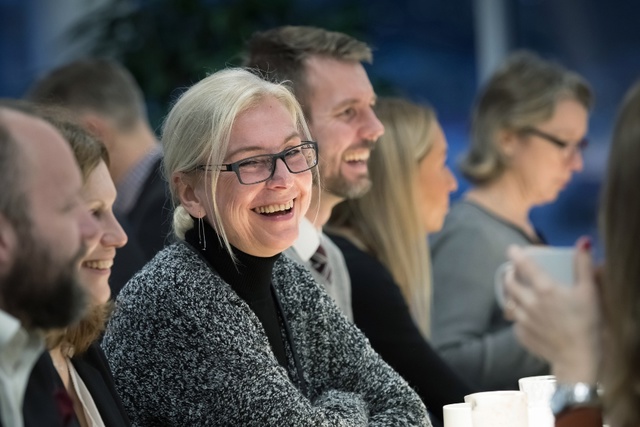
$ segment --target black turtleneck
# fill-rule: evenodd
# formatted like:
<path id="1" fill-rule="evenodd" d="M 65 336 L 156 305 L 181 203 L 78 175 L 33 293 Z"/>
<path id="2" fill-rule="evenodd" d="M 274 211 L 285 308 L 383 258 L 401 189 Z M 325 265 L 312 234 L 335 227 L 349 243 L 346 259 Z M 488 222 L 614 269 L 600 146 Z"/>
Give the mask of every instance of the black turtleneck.
<path id="1" fill-rule="evenodd" d="M 277 308 L 271 284 L 273 266 L 280 255 L 266 258 L 249 255 L 232 246 L 232 250 L 238 262 L 235 264 L 226 249 L 220 242 L 217 234 L 207 222 L 203 220 L 206 249 L 199 243 L 198 228 L 198 223 L 195 219 L 195 227 L 185 232 L 185 241 L 198 250 L 203 257 L 220 276 L 249 306 L 261 322 L 273 351 L 280 365 L 287 369 L 287 362 Z"/>

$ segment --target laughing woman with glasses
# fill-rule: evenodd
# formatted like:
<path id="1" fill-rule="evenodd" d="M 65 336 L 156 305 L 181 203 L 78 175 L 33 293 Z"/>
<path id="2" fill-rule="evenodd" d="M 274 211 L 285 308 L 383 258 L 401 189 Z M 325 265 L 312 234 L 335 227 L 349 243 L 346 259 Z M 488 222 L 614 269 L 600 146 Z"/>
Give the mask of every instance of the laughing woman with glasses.
<path id="1" fill-rule="evenodd" d="M 529 215 L 533 207 L 553 202 L 571 179 L 583 166 L 582 151 L 585 147 L 588 117 L 592 104 L 592 93 L 586 81 L 577 74 L 528 52 L 517 52 L 507 59 L 489 80 L 481 92 L 473 110 L 471 144 L 461 166 L 463 174 L 474 185 L 459 202 L 453 205 L 441 232 L 431 238 L 434 287 L 434 302 L 432 314 L 432 338 L 441 355 L 462 375 L 484 389 L 517 388 L 517 380 L 522 377 L 548 373 L 548 364 L 527 352 L 517 341 L 511 323 L 504 319 L 495 297 L 494 278 L 496 268 L 506 260 L 506 249 L 511 244 L 524 245 L 545 244 L 545 240 L 532 224 Z"/>
<path id="2" fill-rule="evenodd" d="M 163 128 L 164 164 L 175 206 L 174 231 L 180 242 L 164 249 L 127 284 L 118 297 L 117 308 L 107 330 L 103 344 L 126 408 L 136 426 L 234 425 L 243 426 L 370 426 L 430 425 L 424 406 L 405 381 L 374 352 L 363 334 L 345 318 L 325 292 L 302 266 L 280 255 L 298 237 L 299 223 L 310 206 L 312 185 L 317 178 L 317 146 L 311 139 L 299 104 L 285 86 L 269 83 L 245 70 L 231 69 L 212 74 L 182 95 L 168 115 Z"/>

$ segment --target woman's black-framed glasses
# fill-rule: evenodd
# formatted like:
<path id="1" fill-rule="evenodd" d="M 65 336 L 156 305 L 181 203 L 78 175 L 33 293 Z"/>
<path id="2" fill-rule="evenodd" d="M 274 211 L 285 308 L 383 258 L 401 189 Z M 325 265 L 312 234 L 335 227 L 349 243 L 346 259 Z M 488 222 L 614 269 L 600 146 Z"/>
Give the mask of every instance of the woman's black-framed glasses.
<path id="1" fill-rule="evenodd" d="M 588 146 L 588 139 L 584 138 L 575 144 L 570 143 L 538 129 L 534 127 L 525 127 L 522 132 L 537 136 L 561 149 L 567 160 L 572 158 L 575 154 L 583 152 Z"/>
<path id="2" fill-rule="evenodd" d="M 296 174 L 304 172 L 311 169 L 318 164 L 317 143 L 313 141 L 302 141 L 302 144 L 287 149 L 275 154 L 269 154 L 253 156 L 228 164 L 222 164 L 217 166 L 221 172 L 226 172 L 231 171 L 235 172 L 240 183 L 246 185 L 250 185 L 260 183 L 268 180 L 272 178 L 275 172 L 276 160 L 281 159 L 291 173 Z M 211 165 L 199 165 L 194 170 L 204 170 L 209 171 L 216 167 Z"/>

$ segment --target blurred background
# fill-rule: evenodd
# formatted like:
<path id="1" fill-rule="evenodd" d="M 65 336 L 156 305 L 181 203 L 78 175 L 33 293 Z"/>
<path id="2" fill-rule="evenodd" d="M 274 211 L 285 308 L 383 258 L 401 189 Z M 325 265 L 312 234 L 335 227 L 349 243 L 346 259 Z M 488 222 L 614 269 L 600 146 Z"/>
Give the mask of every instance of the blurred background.
<path id="1" fill-rule="evenodd" d="M 589 135 L 590 145 L 585 154 L 585 168 L 554 204 L 533 211 L 533 220 L 553 245 L 570 245 L 580 235 L 589 234 L 596 239 L 597 250 L 596 208 L 608 150 L 608 142 L 617 107 L 625 91 L 640 74 L 640 3 L 631 0 L 420 0 L 44 0 L 0 0 L 0 97 L 21 97 L 34 79 L 51 68 L 82 56 L 97 55 L 117 58 L 132 71 L 145 93 L 152 123 L 157 130 L 171 103 L 182 90 L 211 72 L 229 65 L 240 65 L 239 52 L 253 31 L 284 24 L 313 25 L 348 33 L 374 46 L 374 64 L 367 68 L 378 95 L 404 95 L 417 102 L 428 102 L 436 108 L 450 144 L 450 162 L 461 182 L 455 198 L 468 187 L 456 169 L 456 160 L 466 148 L 470 109 L 479 86 L 508 52 L 524 47 L 577 71 L 589 80 L 596 93 L 596 106 L 591 119 Z"/>

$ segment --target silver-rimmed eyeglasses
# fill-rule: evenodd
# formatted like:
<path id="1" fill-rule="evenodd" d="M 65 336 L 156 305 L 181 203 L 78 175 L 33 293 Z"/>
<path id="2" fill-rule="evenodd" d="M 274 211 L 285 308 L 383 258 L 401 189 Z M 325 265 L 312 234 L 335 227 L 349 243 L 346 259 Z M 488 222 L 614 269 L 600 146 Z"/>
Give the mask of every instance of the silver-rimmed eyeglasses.
<path id="1" fill-rule="evenodd" d="M 271 179 L 275 173 L 276 161 L 280 158 L 291 173 L 296 174 L 304 172 L 311 169 L 318 164 L 317 143 L 312 141 L 302 141 L 302 144 L 288 148 L 278 153 L 253 156 L 228 164 L 222 164 L 217 166 L 209 165 L 197 165 L 194 170 L 210 171 L 217 168 L 222 172 L 226 172 L 231 171 L 235 172 L 240 183 L 246 185 L 256 184 Z"/>

